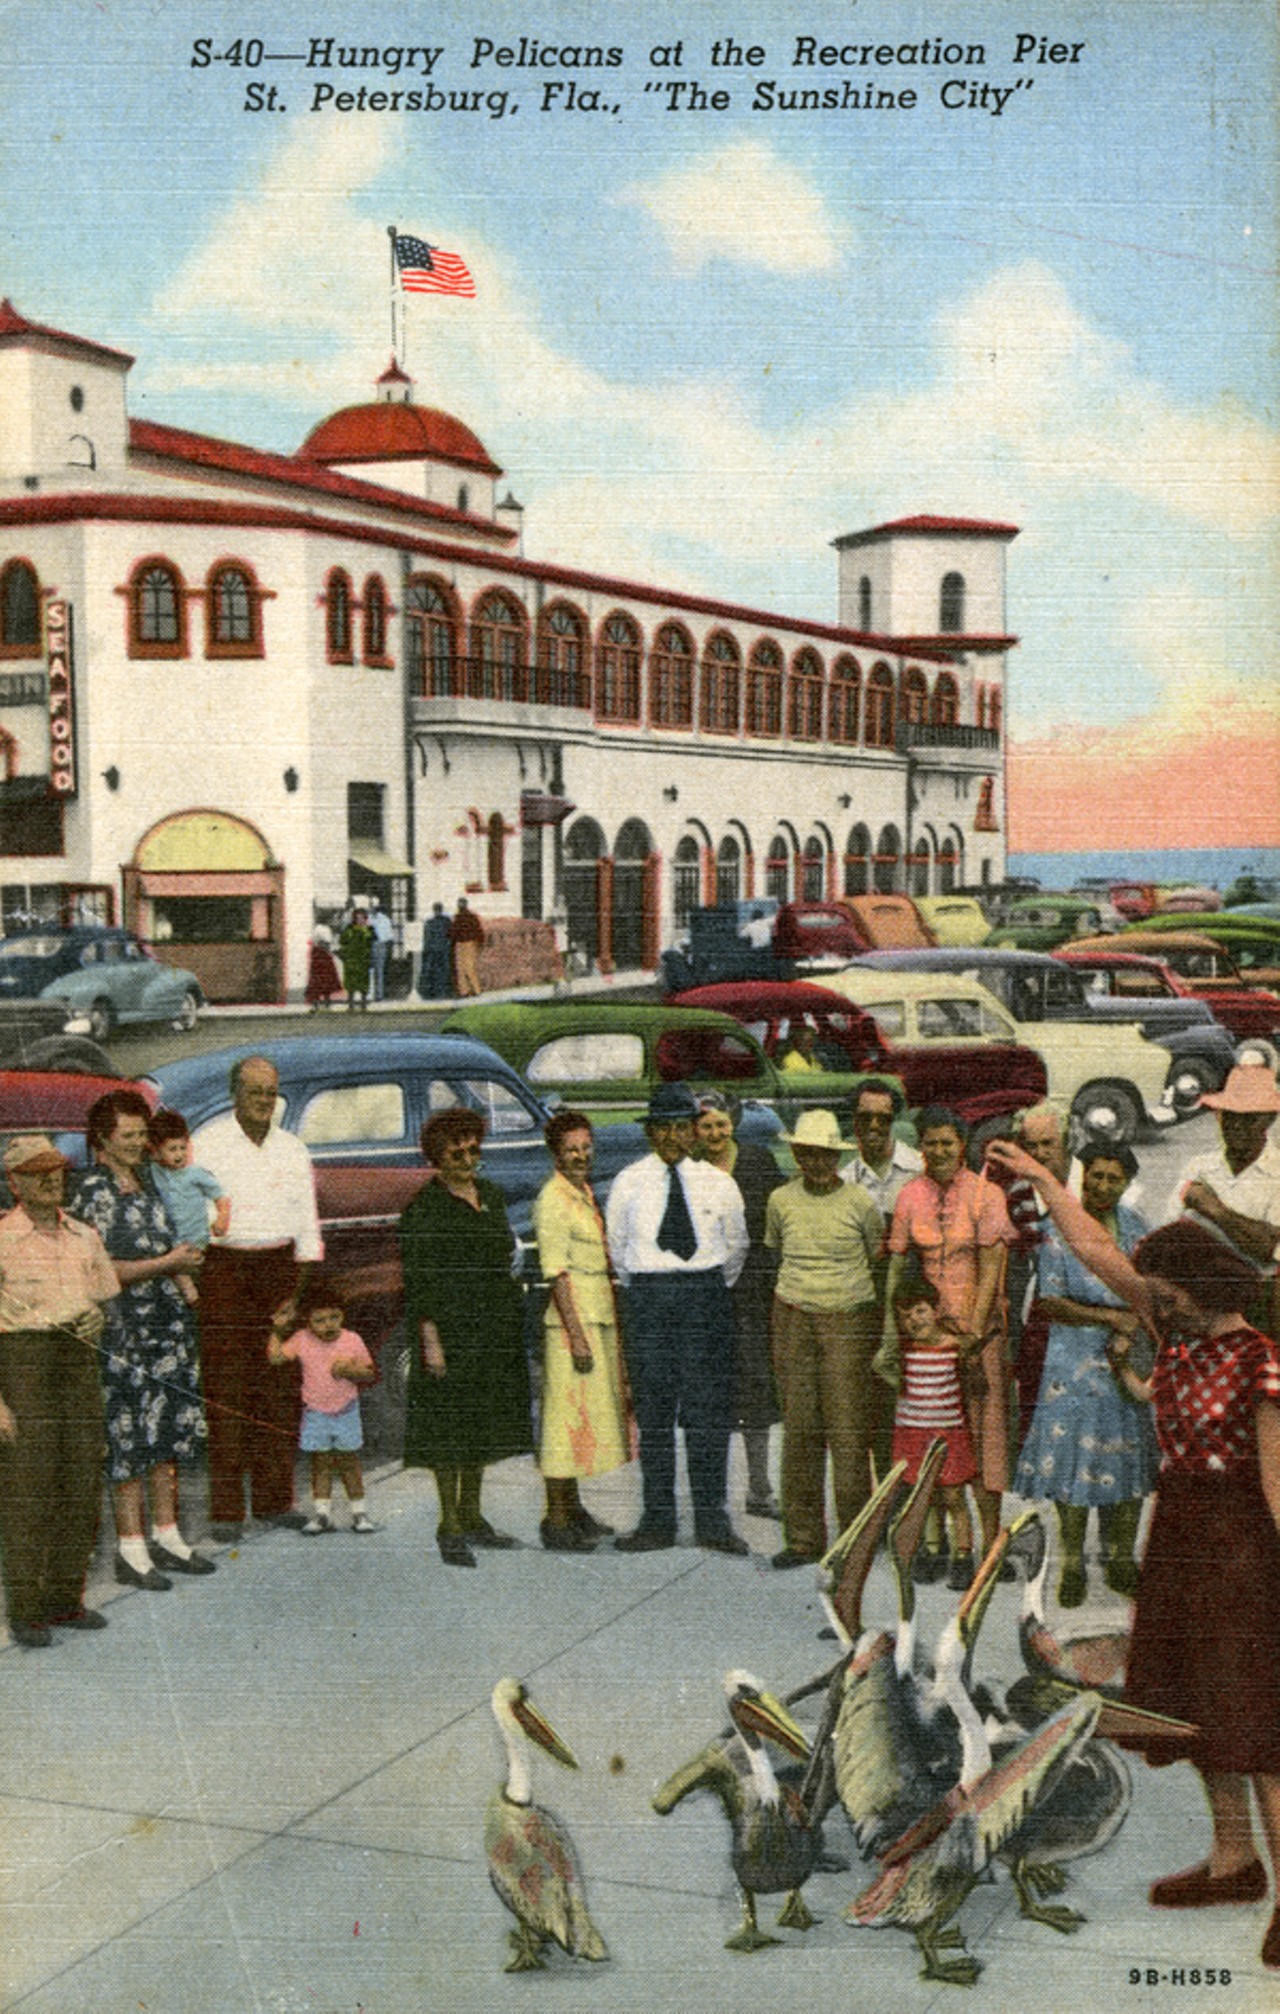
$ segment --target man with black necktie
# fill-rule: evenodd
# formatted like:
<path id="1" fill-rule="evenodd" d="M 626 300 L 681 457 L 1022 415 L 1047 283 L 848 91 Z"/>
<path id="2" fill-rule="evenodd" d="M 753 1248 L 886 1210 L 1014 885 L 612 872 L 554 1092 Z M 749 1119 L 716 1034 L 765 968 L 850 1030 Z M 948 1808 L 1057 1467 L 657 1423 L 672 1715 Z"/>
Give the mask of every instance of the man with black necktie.
<path id="1" fill-rule="evenodd" d="M 638 1527 L 615 1541 L 619 1550 L 640 1552 L 668 1547 L 676 1542 L 675 1431 L 677 1419 L 685 1428 L 686 1458 L 694 1511 L 696 1544 L 732 1555 L 746 1554 L 748 1547 L 730 1525 L 725 1502 L 734 1363 L 734 1327 L 730 1291 L 745 1264 L 748 1240 L 740 1190 L 729 1175 L 690 1157 L 698 1106 L 686 1084 L 658 1086 L 650 1101 L 645 1128 L 653 1151 L 617 1175 L 609 1195 L 607 1221 L 610 1254 L 624 1295 L 626 1358 L 639 1432 L 644 1510 Z"/>

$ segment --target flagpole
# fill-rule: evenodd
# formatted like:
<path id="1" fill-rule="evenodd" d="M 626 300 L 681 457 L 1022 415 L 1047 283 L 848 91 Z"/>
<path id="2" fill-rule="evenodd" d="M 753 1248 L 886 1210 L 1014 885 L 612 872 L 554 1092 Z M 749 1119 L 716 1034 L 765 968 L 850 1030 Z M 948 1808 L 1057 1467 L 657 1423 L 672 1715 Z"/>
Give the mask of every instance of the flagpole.
<path id="1" fill-rule="evenodd" d="M 398 361 L 403 370 L 403 307 L 401 311 L 401 338 L 400 353 L 397 352 L 396 335 L 396 246 L 397 228 L 394 224 L 387 227 L 390 255 L 390 274 L 391 278 L 390 295 L 391 343 L 393 361 Z"/>

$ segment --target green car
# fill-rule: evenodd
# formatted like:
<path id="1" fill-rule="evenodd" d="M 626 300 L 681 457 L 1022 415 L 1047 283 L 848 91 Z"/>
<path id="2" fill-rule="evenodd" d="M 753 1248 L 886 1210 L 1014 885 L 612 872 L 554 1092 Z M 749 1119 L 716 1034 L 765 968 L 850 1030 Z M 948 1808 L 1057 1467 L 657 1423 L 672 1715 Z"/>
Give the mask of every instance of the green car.
<path id="1" fill-rule="evenodd" d="M 1228 911 L 1215 911 L 1198 914 L 1158 914 L 1131 926 L 1135 934 L 1134 948 L 1138 950 L 1137 933 L 1153 932 L 1162 924 L 1165 929 L 1188 930 L 1213 939 L 1227 952 L 1245 981 L 1273 988 L 1280 984 L 1280 920 Z"/>
<path id="2" fill-rule="evenodd" d="M 1009 905 L 1005 912 L 1005 921 L 986 938 L 986 948 L 1012 947 L 1024 950 L 1047 952 L 1078 937 L 1090 937 L 1102 934 L 1115 927 L 1110 904 L 1105 909 L 1079 895 L 1060 895 L 1049 893 L 1023 898 Z"/>
<path id="3" fill-rule="evenodd" d="M 826 1107 L 844 1115 L 854 1091 L 867 1079 L 867 1073 L 830 1071 L 780 1072 L 751 1033 L 730 1015 L 658 1004 L 574 1002 L 541 1004 L 476 1003 L 456 1010 L 441 1023 L 442 1032 L 467 1034 L 492 1046 L 543 1097 L 554 1093 L 563 1105 L 588 1112 L 596 1123 L 642 1117 L 654 1087 L 663 1082 L 686 1081 L 696 1090 L 710 1086 L 775 1109 L 787 1125 L 803 1107 Z"/>

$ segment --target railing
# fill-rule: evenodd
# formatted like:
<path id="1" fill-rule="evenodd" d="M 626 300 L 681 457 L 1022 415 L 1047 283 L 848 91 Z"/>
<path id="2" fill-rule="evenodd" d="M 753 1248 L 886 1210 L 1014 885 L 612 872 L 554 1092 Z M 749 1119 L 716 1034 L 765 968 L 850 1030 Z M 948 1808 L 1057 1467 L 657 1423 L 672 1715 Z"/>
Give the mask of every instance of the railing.
<path id="1" fill-rule="evenodd" d="M 896 745 L 899 752 L 918 748 L 961 749 L 997 753 L 1000 747 L 1000 733 L 996 729 L 956 724 L 944 725 L 900 721 L 896 728 Z"/>
<path id="2" fill-rule="evenodd" d="M 479 657 L 454 657 L 447 661 L 429 658 L 417 668 L 416 696 L 426 699 L 474 699 L 543 706 L 590 709 L 592 699 L 590 674 L 584 668 L 554 667 L 512 659 Z"/>

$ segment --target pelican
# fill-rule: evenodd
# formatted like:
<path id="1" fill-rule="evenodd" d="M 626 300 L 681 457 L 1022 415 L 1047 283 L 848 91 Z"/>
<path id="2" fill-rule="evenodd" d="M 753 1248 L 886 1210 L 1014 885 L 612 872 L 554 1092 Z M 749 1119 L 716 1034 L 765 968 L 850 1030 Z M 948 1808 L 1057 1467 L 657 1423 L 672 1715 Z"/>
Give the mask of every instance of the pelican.
<path id="1" fill-rule="evenodd" d="M 504 1969 L 511 1972 L 543 1968 L 542 1947 L 553 1938 L 568 1955 L 595 1961 L 607 1958 L 607 1949 L 586 1908 L 575 1852 L 567 1835 L 552 1814 L 532 1802 L 529 1770 L 521 1736 L 536 1742 L 566 1768 L 579 1768 L 575 1756 L 530 1701 L 523 1683 L 506 1677 L 493 1688 L 491 1706 L 507 1750 L 506 1778 L 491 1798 L 486 1815 L 484 1841 L 491 1883 L 518 1923 L 509 1940 L 512 1956 Z"/>
<path id="2" fill-rule="evenodd" d="M 821 1845 L 821 1823 L 812 1821 L 795 1790 L 779 1784 L 765 1744 L 771 1742 L 804 1761 L 810 1754 L 808 1741 L 785 1707 L 748 1672 L 733 1669 L 724 1675 L 723 1687 L 737 1739 L 715 1739 L 694 1759 L 672 1775 L 653 1797 L 653 1809 L 664 1816 L 693 1791 L 706 1788 L 718 1795 L 732 1828 L 732 1864 L 742 1898 L 742 1923 L 725 1947 L 737 1951 L 754 1951 L 780 1942 L 757 1927 L 755 1895 L 787 1893 L 777 1924 L 804 1930 L 815 1922 L 799 1892 L 816 1865 Z"/>
<path id="3" fill-rule="evenodd" d="M 1013 1550 L 1023 1558 L 1025 1575 L 1018 1639 L 1028 1674 L 1008 1690 L 1007 1705 L 1025 1722 L 1032 1725 L 1083 1688 L 1095 1690 L 1105 1698 L 1120 1699 L 1130 1636 L 1126 1628 L 1061 1638 L 1048 1628 L 1044 1602 L 1050 1555 L 1041 1516 L 1031 1511 L 1017 1521 Z"/>

